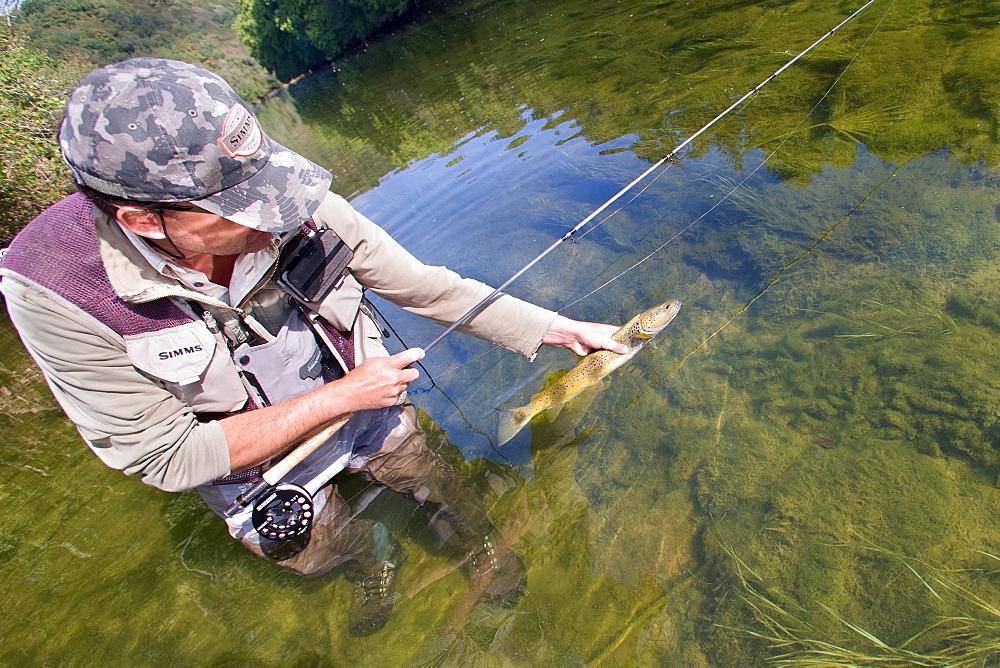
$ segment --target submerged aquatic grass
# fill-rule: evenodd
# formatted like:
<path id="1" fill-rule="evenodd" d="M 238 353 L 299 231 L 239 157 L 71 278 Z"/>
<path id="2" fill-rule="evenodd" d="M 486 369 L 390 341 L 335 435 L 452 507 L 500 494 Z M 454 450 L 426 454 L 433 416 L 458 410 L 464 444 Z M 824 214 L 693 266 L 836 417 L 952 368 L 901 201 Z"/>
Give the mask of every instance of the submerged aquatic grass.
<path id="1" fill-rule="evenodd" d="M 983 661 L 1000 652 L 1000 609 L 952 578 L 953 570 L 936 567 L 862 540 L 861 549 L 868 550 L 902 564 L 923 586 L 926 593 L 944 605 L 946 611 L 934 623 L 898 644 L 887 643 L 871 632 L 851 622 L 822 602 L 818 607 L 849 633 L 832 638 L 807 619 L 815 614 L 767 585 L 729 546 L 725 548 L 733 562 L 738 580 L 744 592 L 742 598 L 764 630 L 732 629 L 768 642 L 774 650 L 769 662 L 785 666 L 808 665 L 843 666 L 898 664 L 926 666 L 961 666 L 982 665 Z M 961 569 L 965 577 L 990 575 L 990 569 Z M 996 556 L 983 551 L 976 552 L 997 561 Z M 938 590 L 949 596 L 947 601 Z"/>
<path id="2" fill-rule="evenodd" d="M 491 518 L 509 537 L 528 568 L 529 592 L 511 612 L 475 605 L 459 568 L 441 553 L 421 508 L 378 498 L 368 510 L 393 525 L 409 554 L 392 620 L 381 634 L 358 641 L 343 633 L 352 584 L 343 578 L 302 581 L 254 559 L 233 542 L 193 493 L 167 496 L 101 467 L 61 416 L 7 328 L 0 374 L 2 419 L 0 570 L 8 587 L 0 636 L 19 639 L 0 650 L 6 663 L 244 663 L 420 665 L 612 663 L 626 665 L 761 665 L 768 659 L 897 663 L 920 656 L 961 660 L 995 644 L 1000 399 L 997 171 L 998 28 L 982 3 L 898 0 L 877 33 L 874 12 L 752 100 L 602 226 L 566 245 L 510 291 L 573 317 L 620 323 L 649 304 L 679 298 L 686 306 L 664 339 L 610 378 L 606 388 L 533 425 L 502 451 L 493 448 L 487 426 L 495 406 L 531 395 L 544 375 L 573 365 L 571 355 L 544 349 L 533 365 L 483 343 L 456 336 L 434 350 L 424 364 L 447 394 L 414 392 L 430 441 L 485 498 Z M 269 101 L 259 114 L 272 136 L 336 171 L 335 186 L 421 258 L 496 284 L 743 92 L 844 16 L 841 3 L 573 3 L 465 2 L 411 26 Z M 430 341 L 441 328 L 386 309 L 409 346 Z M 982 549 L 965 571 L 941 566 Z M 715 535 L 752 570 L 741 569 Z M 844 69 L 870 34 L 861 58 Z"/>
<path id="3" fill-rule="evenodd" d="M 916 336 L 923 334 L 935 336 L 947 335 L 953 333 L 957 326 L 952 318 L 940 310 L 921 304 L 914 305 L 912 312 L 906 312 L 898 308 L 884 304 L 874 299 L 865 299 L 857 307 L 874 308 L 878 314 L 871 317 L 849 317 L 844 315 L 812 309 L 790 307 L 790 310 L 827 316 L 850 324 L 854 332 L 833 334 L 834 337 L 847 339 L 891 337 L 902 335 Z"/>

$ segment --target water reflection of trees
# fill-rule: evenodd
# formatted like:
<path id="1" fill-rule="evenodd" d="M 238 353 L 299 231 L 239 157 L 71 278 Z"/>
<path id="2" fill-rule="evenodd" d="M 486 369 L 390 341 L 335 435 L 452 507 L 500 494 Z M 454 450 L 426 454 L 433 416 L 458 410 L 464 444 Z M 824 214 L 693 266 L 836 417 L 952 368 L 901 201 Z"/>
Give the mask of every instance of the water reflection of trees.
<path id="1" fill-rule="evenodd" d="M 649 161 L 659 158 L 842 18 L 839 2 L 812 3 L 807 13 L 760 7 L 759 3 L 714 3 L 710 11 L 701 3 L 603 7 L 566 2 L 540 10 L 515 4 L 492 5 L 413 27 L 358 57 L 337 64 L 341 71 L 314 76 L 293 89 L 291 97 L 305 125 L 336 154 L 364 147 L 395 167 L 434 153 L 445 154 L 468 133 L 495 131 L 498 137 L 513 136 L 523 125 L 526 108 L 537 117 L 561 116 L 572 120 L 589 141 L 598 144 L 631 134 L 639 137 L 631 149 Z M 877 4 L 807 58 L 768 85 L 745 110 L 714 129 L 710 141 L 738 163 L 749 149 L 787 144 L 768 160 L 768 169 L 782 179 L 805 183 L 825 165 L 847 167 L 855 161 L 859 140 L 875 155 L 893 163 L 948 147 L 962 160 L 996 162 L 996 109 L 1000 107 L 1000 36 L 995 28 L 979 26 L 978 9 L 928 1 L 892 8 L 872 35 L 887 8 Z M 709 140 L 692 152 L 704 154 Z M 833 93 L 816 106 L 836 81 Z"/>

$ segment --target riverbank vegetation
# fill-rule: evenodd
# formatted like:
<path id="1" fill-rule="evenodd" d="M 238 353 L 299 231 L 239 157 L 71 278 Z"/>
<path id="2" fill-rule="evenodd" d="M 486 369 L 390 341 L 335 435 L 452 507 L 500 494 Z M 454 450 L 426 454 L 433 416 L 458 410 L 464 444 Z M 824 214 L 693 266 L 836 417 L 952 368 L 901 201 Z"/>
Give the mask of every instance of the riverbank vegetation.
<path id="1" fill-rule="evenodd" d="M 64 0 L 26 0 L 18 10 L 9 6 L 0 27 L 0 174 L 0 244 L 4 245 L 19 229 L 41 211 L 73 190 L 72 182 L 56 147 L 55 136 L 68 93 L 91 68 L 137 56 L 153 56 L 178 59 L 199 64 L 224 76 L 247 100 L 261 97 L 281 82 L 253 60 L 230 27 L 237 9 L 230 1 L 199 3 L 189 0 L 172 0 L 140 5 L 119 0 L 85 0 L 77 3 Z"/>
<path id="2" fill-rule="evenodd" d="M 34 47 L 61 61 L 78 61 L 96 67 L 138 56 L 170 58 L 198 64 L 224 77 L 239 94 L 249 100 L 258 99 L 281 82 L 254 60 L 232 28 L 239 9 L 235 0 L 175 0 L 138 4 L 124 0 L 25 0 L 12 18 L 19 33 Z"/>
<path id="3" fill-rule="evenodd" d="M 69 176 L 53 139 L 68 93 L 88 68 L 78 60 L 57 61 L 38 49 L 32 48 L 20 35 L 12 34 L 6 23 L 0 23 L 0 141 L 0 245 L 5 245 L 20 227 L 51 204 L 72 190 Z"/>
<path id="4" fill-rule="evenodd" d="M 257 100 L 316 65 L 332 59 L 402 15 L 413 4 L 411 0 L 352 0 L 348 2 L 300 3 L 281 0 L 165 0 L 141 5 L 123 0 L 26 0 L 18 6 L 10 0 L 0 5 L 5 20 L 0 28 L 0 113 L 0 155 L 4 177 L 0 190 L 0 242 L 5 242 L 38 213 L 73 189 L 53 140 L 67 91 L 90 69 L 134 57 L 149 56 L 175 59 L 197 64 L 221 75 L 247 100 Z"/>
<path id="5" fill-rule="evenodd" d="M 295 0 L 240 0 L 240 14 L 235 26 L 236 32 L 258 62 L 282 79 L 287 80 L 313 67 L 338 56 L 351 47 L 375 33 L 384 25 L 398 18 L 413 4 L 413 0 L 347 0 L 343 2 L 328 1 L 312 3 Z"/>

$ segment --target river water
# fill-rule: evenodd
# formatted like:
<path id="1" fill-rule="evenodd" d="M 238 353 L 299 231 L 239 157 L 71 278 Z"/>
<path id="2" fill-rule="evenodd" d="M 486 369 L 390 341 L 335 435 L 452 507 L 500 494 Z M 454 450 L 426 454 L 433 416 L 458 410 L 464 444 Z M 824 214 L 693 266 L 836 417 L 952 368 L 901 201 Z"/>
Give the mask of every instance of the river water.
<path id="1" fill-rule="evenodd" d="M 408 552 L 392 617 L 381 633 L 360 640 L 345 633 L 352 584 L 342 576 L 302 580 L 252 557 L 231 540 L 194 493 L 161 494 L 100 465 L 68 425 L 6 325 L 0 389 L 3 610 L 0 657 L 5 664 L 268 665 L 759 665 L 770 659 L 858 665 L 873 661 L 993 664 L 1000 641 L 1000 421 L 1000 344 L 998 114 L 1000 107 L 1000 25 L 991 2 L 879 1 L 772 82 L 510 287 L 507 292 L 578 319 L 620 323 L 655 303 L 677 298 L 685 304 L 668 330 L 603 385 L 496 447 L 496 411 L 517 407 L 575 361 L 566 351 L 543 350 L 534 362 L 460 334 L 431 350 L 410 396 L 423 413 L 430 441 L 483 497 L 492 520 L 528 569 L 528 591 L 511 609 L 479 603 L 415 506 L 385 493 L 372 497 L 360 481 L 345 485 L 360 513 L 387 523 Z M 328 69 L 314 73 L 260 106 L 261 121 L 274 137 L 333 170 L 338 190 L 423 261 L 497 285 L 687 137 L 861 5 L 830 0 L 766 2 L 508 1 L 447 4 Z M 442 329 L 382 302 L 375 302 L 408 346 L 425 345 Z"/>

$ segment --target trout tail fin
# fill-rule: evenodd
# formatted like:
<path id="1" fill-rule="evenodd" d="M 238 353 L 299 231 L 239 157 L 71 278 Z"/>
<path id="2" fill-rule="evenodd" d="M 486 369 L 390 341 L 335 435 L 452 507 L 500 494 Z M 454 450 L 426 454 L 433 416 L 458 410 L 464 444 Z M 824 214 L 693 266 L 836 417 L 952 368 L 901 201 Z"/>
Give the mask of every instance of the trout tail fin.
<path id="1" fill-rule="evenodd" d="M 530 420 L 531 416 L 527 412 L 522 409 L 509 409 L 498 412 L 498 446 L 503 445 L 514 437 Z"/>

